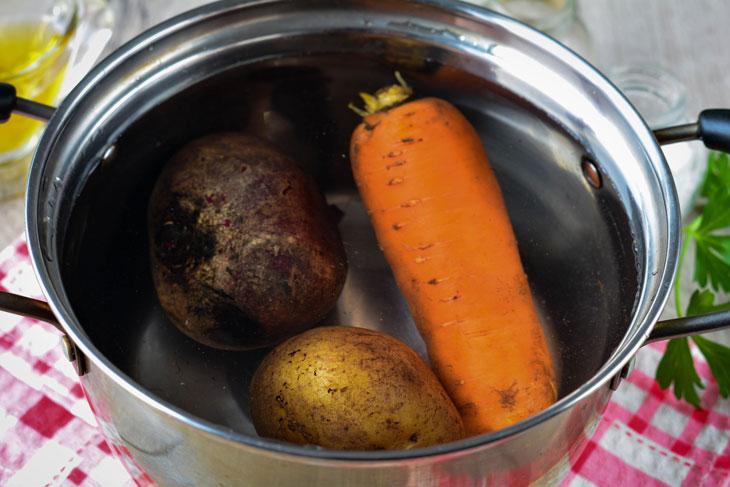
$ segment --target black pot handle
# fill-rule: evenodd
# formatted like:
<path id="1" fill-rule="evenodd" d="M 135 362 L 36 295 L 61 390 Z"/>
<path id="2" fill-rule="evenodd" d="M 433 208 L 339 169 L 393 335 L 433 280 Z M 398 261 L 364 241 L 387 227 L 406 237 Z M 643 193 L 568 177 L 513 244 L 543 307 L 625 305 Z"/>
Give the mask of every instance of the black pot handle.
<path id="1" fill-rule="evenodd" d="M 700 139 L 708 149 L 726 152 L 730 152 L 730 109 L 706 109 L 700 113 L 697 122 L 678 126 L 655 130 L 654 135 L 659 143 L 663 144 Z M 645 343 L 717 331 L 730 327 L 730 310 L 725 310 L 699 315 L 672 319 L 657 322 Z"/>
<path id="2" fill-rule="evenodd" d="M 730 110 L 726 109 L 707 109 L 700 113 L 698 124 L 699 128 L 699 135 L 707 148 L 725 152 L 730 152 Z"/>
<path id="3" fill-rule="evenodd" d="M 17 98 L 16 97 L 16 91 L 13 85 L 5 83 L 0 83 L 0 123 L 7 122 L 15 107 Z"/>
<path id="4" fill-rule="evenodd" d="M 0 83 L 0 123 L 6 122 L 10 117 L 14 113 L 46 122 L 49 121 L 55 111 L 53 107 L 19 97 L 17 97 L 15 87 L 7 83 Z"/>
<path id="5" fill-rule="evenodd" d="M 664 320 L 655 324 L 648 338 L 644 343 L 649 343 L 657 341 L 683 337 L 717 331 L 724 329 L 730 328 L 730 310 L 723 310 L 700 315 Z"/>
<path id="6" fill-rule="evenodd" d="M 730 109 L 707 109 L 700 112 L 697 122 L 655 130 L 654 134 L 657 140 L 661 144 L 666 144 L 683 141 L 701 139 L 708 149 L 726 152 L 730 152 Z"/>

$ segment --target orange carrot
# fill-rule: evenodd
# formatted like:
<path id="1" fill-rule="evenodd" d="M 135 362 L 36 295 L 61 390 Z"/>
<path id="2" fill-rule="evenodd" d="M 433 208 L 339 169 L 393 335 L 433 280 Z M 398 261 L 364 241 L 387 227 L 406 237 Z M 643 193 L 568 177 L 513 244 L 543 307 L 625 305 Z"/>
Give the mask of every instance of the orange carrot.
<path id="1" fill-rule="evenodd" d="M 555 372 L 547 344 L 532 298 L 502 194 L 478 134 L 464 116 L 452 105 L 438 98 L 425 98 L 402 103 L 412 92 L 399 76 L 400 84 L 379 90 L 375 96 L 364 94 L 365 110 L 353 108 L 365 118 L 352 134 L 350 154 L 354 177 L 381 246 L 426 345 L 431 365 L 459 410 L 469 436 L 500 429 L 541 411 L 556 400 Z"/>

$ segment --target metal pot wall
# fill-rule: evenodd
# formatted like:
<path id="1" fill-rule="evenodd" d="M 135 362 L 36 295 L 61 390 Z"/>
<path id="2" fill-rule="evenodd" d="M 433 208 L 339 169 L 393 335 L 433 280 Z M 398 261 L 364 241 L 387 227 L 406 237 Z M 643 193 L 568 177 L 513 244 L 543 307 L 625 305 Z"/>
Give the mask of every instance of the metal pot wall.
<path id="1" fill-rule="evenodd" d="M 433 0 L 419 2 L 310 0 L 306 2 L 269 1 L 213 3 L 156 27 L 121 48 L 87 76 L 55 112 L 42 139 L 31 168 L 26 203 L 27 234 L 32 261 L 50 306 L 4 295 L 0 308 L 60 323 L 89 402 L 107 438 L 161 486 L 444 485 L 550 485 L 567 473 L 569 459 L 578 454 L 596 425 L 614 387 L 638 349 L 649 340 L 695 333 L 730 325 L 723 314 L 656 324 L 674 278 L 680 241 L 680 220 L 674 185 L 656 138 L 625 98 L 596 70 L 559 44 L 520 23 L 469 5 Z M 262 354 L 213 351 L 189 340 L 170 325 L 158 304 L 149 274 L 145 216 L 148 195 L 162 164 L 185 140 L 218 130 L 246 130 L 269 138 L 300 160 L 343 213 L 340 229 L 349 249 L 350 272 L 340 302 L 325 322 L 377 328 L 397 336 L 425 356 L 424 347 L 378 247 L 353 183 L 346 158 L 349 136 L 358 120 L 346 107 L 362 91 L 372 91 L 390 82 L 398 69 L 420 94 L 442 96 L 461 108 L 482 136 L 503 189 L 524 262 L 560 371 L 560 400 L 529 419 L 497 432 L 434 447 L 403 451 L 341 452 L 281 443 L 257 437 L 248 416 L 246 387 Z M 656 134 L 667 141 L 701 136 L 718 148 L 715 111 L 706 113 L 698 124 Z"/>

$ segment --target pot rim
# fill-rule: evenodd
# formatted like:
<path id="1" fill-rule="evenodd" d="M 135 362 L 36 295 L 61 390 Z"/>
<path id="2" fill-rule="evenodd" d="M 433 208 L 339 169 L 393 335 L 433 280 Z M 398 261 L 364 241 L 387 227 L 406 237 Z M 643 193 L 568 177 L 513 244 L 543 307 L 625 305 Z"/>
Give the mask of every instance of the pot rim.
<path id="1" fill-rule="evenodd" d="M 522 421 L 500 430 L 444 444 L 408 450 L 376 451 L 341 451 L 296 445 L 237 432 L 193 415 L 145 390 L 99 352 L 80 326 L 62 292 L 56 289 L 46 265 L 56 265 L 43 254 L 38 225 L 38 199 L 45 163 L 67 118 L 73 116 L 79 103 L 107 73 L 135 54 L 151 47 L 157 40 L 194 25 L 228 8 L 246 8 L 252 5 L 286 2 L 288 0 L 255 0 L 247 2 L 223 0 L 181 14 L 146 31 L 119 48 L 88 73 L 61 104 L 49 122 L 33 159 L 28 180 L 25 215 L 25 222 L 31 261 L 42 290 L 54 314 L 69 337 L 102 373 L 110 377 L 129 393 L 152 408 L 181 422 L 192 428 L 229 441 L 283 455 L 323 460 L 385 462 L 404 460 L 425 460 L 449 454 L 458 454 L 492 445 L 526 432 L 536 425 L 567 411 L 598 389 L 604 387 L 631 359 L 644 343 L 665 306 L 678 264 L 681 224 L 677 195 L 668 165 L 660 148 L 650 129 L 625 96 L 599 71 L 562 44 L 521 22 L 471 4 L 444 0 L 417 0 L 426 6 L 464 15 L 497 25 L 532 43 L 537 44 L 587 79 L 624 115 L 640 141 L 647 161 L 651 163 L 663 197 L 662 203 L 667 210 L 668 239 L 666 257 L 662 262 L 656 262 L 663 286 L 654 296 L 648 296 L 642 291 L 634 309 L 647 309 L 643 316 L 632 315 L 632 321 L 621 344 L 593 377 L 546 409 Z M 647 264 L 642 270 L 641 283 L 652 269 Z M 644 252 L 648 263 L 653 261 L 649 255 L 653 249 L 646 248 Z"/>

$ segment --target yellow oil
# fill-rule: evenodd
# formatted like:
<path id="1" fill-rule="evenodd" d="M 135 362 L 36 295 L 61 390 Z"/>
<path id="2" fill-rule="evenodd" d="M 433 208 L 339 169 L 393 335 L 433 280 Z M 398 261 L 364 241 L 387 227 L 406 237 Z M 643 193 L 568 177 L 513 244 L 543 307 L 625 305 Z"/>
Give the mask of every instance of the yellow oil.
<path id="1" fill-rule="evenodd" d="M 63 32 L 54 31 L 47 23 L 34 23 L 0 24 L 0 81 L 14 84 L 18 96 L 51 105 L 55 103 L 61 86 L 68 61 L 67 45 L 73 29 Z M 28 150 L 27 146 L 43 127 L 43 123 L 18 115 L 12 115 L 9 121 L 0 127 L 0 164 L 8 163 L 19 155 L 17 151 Z"/>

